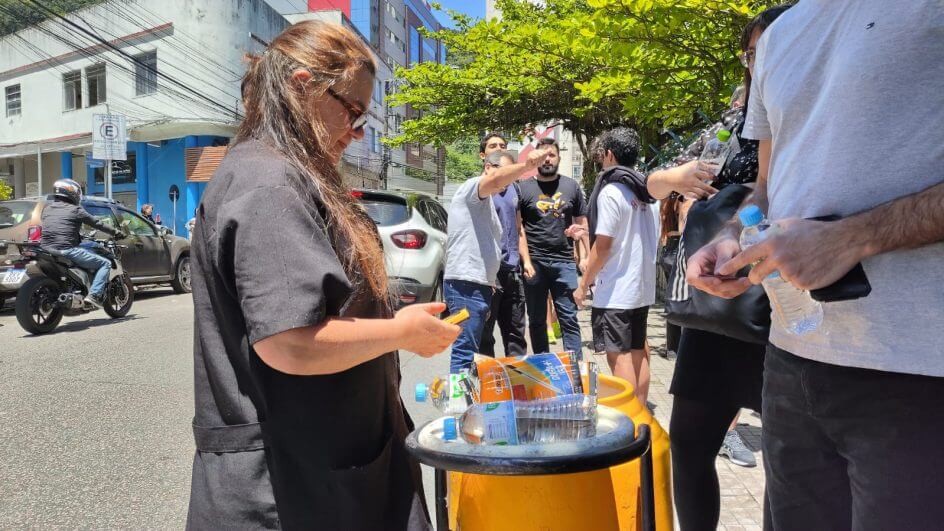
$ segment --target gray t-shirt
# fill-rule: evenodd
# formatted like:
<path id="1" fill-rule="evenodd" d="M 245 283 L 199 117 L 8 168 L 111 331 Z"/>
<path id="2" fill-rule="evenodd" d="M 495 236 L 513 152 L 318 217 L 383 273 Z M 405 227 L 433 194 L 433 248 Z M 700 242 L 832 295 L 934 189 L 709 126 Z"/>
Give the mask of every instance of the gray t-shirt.
<path id="1" fill-rule="evenodd" d="M 834 215 L 847 216 L 917 192 L 944 181 L 944 4 L 939 0 L 919 0 L 897 3 L 892 11 L 886 0 L 804 0 L 785 13 L 764 34 L 758 45 L 745 137 L 773 140 L 769 181 L 769 219 Z M 904 373 L 944 376 L 944 242 L 917 249 L 891 252 L 863 261 L 873 292 L 861 300 L 823 304 L 825 321 L 818 331 L 797 337 L 774 325 L 770 342 L 799 356 L 833 364 Z"/>
<path id="2" fill-rule="evenodd" d="M 495 283 L 501 260 L 500 240 L 502 227 L 490 197 L 480 198 L 478 194 L 478 187 L 481 177 L 474 177 L 462 184 L 455 193 L 449 208 L 448 238 L 446 248 L 446 262 L 444 278 L 448 280 L 462 280 L 491 286 Z"/>

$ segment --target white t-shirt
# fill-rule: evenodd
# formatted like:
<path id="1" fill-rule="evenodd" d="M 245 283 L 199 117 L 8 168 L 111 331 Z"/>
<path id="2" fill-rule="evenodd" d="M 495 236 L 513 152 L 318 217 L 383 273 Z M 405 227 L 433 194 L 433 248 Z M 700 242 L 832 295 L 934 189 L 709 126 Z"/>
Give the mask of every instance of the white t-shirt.
<path id="1" fill-rule="evenodd" d="M 596 236 L 611 236 L 614 240 L 609 258 L 598 274 L 593 292 L 593 307 L 609 309 L 633 309 L 651 305 L 655 302 L 656 261 L 658 235 L 651 205 L 638 200 L 626 186 L 618 183 L 610 183 L 603 187 L 597 197 L 597 211 Z"/>
<path id="2" fill-rule="evenodd" d="M 834 215 L 848 216 L 904 196 L 914 194 L 944 181 L 944 4 L 939 0 L 892 2 L 885 0 L 804 0 L 785 12 L 764 34 L 758 43 L 748 115 L 743 133 L 748 138 L 773 140 L 768 188 L 770 220 Z M 891 252 L 866 259 L 863 264 L 873 292 L 863 299 L 823 304 L 824 322 L 817 331 L 797 337 L 775 324 L 769 337 L 773 344 L 796 355 L 826 363 L 894 372 L 944 376 L 944 242 L 916 249 Z"/>

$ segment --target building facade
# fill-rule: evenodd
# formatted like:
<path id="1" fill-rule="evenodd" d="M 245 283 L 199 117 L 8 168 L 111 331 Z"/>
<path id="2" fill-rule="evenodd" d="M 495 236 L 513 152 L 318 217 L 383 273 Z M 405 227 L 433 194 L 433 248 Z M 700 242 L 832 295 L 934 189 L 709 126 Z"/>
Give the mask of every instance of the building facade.
<path id="1" fill-rule="evenodd" d="M 122 114 L 128 125 L 127 161 L 112 161 L 113 197 L 130 207 L 152 202 L 163 223 L 184 235 L 186 222 L 192 217 L 209 175 L 200 169 L 206 160 L 219 160 L 213 148 L 224 150 L 241 116 L 240 81 L 244 71 L 243 54 L 261 51 L 289 22 L 263 0 L 165 0 L 158 6 L 145 0 L 111 0 L 65 16 L 68 21 L 53 19 L 0 38 L 0 178 L 12 185 L 15 198 L 49 193 L 54 180 L 64 176 L 79 181 L 90 195 L 104 195 L 104 162 L 91 158 L 93 114 Z M 177 201 L 171 201 L 171 190 L 177 190 Z"/>

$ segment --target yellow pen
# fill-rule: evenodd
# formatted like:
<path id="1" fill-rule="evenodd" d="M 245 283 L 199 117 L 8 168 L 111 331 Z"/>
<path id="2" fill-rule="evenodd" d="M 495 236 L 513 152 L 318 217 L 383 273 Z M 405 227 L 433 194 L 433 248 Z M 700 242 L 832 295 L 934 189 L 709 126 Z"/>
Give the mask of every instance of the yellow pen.
<path id="1" fill-rule="evenodd" d="M 469 312 L 465 307 L 458 312 L 450 315 L 443 319 L 444 322 L 451 324 L 458 325 L 467 320 L 470 316 Z"/>

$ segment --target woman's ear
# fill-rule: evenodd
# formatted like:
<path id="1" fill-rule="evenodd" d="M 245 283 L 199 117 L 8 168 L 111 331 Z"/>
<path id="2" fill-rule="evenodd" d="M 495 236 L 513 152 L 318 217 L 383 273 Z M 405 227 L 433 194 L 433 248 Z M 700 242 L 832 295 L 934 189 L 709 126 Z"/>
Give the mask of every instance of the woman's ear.
<path id="1" fill-rule="evenodd" d="M 292 76 L 291 76 L 293 80 L 301 85 L 304 85 L 311 81 L 313 77 L 310 71 L 304 68 L 298 68 L 293 71 Z"/>

